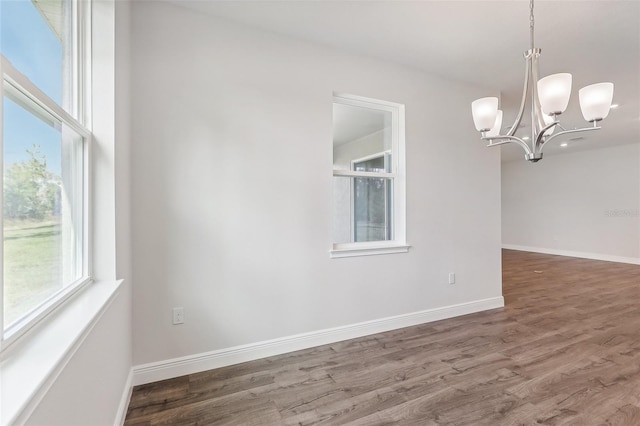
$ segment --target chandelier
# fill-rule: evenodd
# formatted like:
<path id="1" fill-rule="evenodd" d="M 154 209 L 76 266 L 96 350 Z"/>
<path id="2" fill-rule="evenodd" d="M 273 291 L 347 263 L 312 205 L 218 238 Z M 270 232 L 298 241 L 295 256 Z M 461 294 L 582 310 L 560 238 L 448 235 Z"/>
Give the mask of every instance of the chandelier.
<path id="1" fill-rule="evenodd" d="M 558 120 L 558 116 L 566 110 L 571 93 L 572 75 L 568 73 L 555 74 L 539 79 L 539 58 L 542 50 L 534 47 L 534 1 L 530 0 L 530 49 L 524 52 L 525 64 L 525 79 L 521 103 L 515 121 L 506 134 L 500 134 L 502 123 L 502 111 L 498 109 L 498 97 L 488 97 L 475 100 L 472 104 L 472 114 L 476 129 L 481 132 L 481 139 L 488 142 L 488 146 L 497 146 L 509 143 L 516 143 L 525 150 L 525 159 L 531 162 L 536 162 L 542 159 L 544 146 L 552 140 L 567 134 L 601 129 L 597 123 L 607 117 L 612 103 L 614 85 L 610 82 L 592 84 L 579 90 L 579 102 L 584 119 L 588 122 L 593 123 L 591 127 L 565 129 Z M 531 105 L 531 133 L 529 138 L 514 136 L 520 127 L 526 104 L 529 98 Z M 559 131 L 554 134 L 556 127 Z M 526 139 L 530 139 L 528 144 Z"/>

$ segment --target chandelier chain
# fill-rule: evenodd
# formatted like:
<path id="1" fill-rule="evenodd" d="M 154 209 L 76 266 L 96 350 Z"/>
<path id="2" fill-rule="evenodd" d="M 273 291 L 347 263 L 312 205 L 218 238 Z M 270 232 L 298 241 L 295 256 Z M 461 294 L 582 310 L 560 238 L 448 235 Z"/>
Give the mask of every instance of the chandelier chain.
<path id="1" fill-rule="evenodd" d="M 535 25 L 534 16 L 534 0 L 530 0 L 530 18 L 529 16 L 530 24 L 530 45 L 532 52 L 534 48 L 534 23 Z"/>

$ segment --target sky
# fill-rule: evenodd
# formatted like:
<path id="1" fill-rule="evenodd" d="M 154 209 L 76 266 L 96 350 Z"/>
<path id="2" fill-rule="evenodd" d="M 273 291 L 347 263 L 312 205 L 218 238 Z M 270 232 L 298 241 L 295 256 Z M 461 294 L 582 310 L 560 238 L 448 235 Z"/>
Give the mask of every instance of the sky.
<path id="1" fill-rule="evenodd" d="M 61 43 L 30 0 L 0 0 L 0 52 L 17 69 L 26 76 L 53 100 L 60 104 L 62 100 L 62 81 L 63 51 Z M 8 98 L 4 97 L 2 126 L 3 142 L 3 156 L 5 169 L 12 163 L 24 161 L 29 158 L 26 151 L 35 144 L 40 146 L 40 152 L 46 156 L 48 170 L 60 175 L 61 169 L 61 135 L 59 131 L 35 115 L 27 111 Z"/>

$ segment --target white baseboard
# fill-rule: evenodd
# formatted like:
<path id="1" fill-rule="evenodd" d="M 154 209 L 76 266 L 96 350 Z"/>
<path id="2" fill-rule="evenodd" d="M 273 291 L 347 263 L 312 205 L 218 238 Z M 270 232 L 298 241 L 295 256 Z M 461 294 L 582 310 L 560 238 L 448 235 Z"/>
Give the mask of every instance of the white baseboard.
<path id="1" fill-rule="evenodd" d="M 138 385 L 157 381 L 236 364 L 318 346 L 378 333 L 487 310 L 504 307 L 504 300 L 503 296 L 432 309 L 349 325 L 270 340 L 172 359 L 140 365 L 133 367 L 133 384 Z"/>
<path id="2" fill-rule="evenodd" d="M 118 409 L 115 419 L 114 425 L 123 426 L 125 421 L 126 416 L 132 393 L 133 385 L 133 380 L 134 372 L 131 368 L 127 377 Z"/>
<path id="3" fill-rule="evenodd" d="M 626 257 L 584 252 L 542 248 L 507 244 L 503 244 L 501 248 L 513 250 L 532 252 L 555 255 L 605 261 L 640 265 L 640 258 Z"/>

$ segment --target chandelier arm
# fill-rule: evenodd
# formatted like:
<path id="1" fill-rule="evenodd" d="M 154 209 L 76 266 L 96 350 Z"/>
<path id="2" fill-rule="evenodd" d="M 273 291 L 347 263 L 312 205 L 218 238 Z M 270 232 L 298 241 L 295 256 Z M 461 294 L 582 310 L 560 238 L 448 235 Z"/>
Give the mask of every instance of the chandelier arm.
<path id="1" fill-rule="evenodd" d="M 506 135 L 497 135 L 499 136 L 483 137 L 482 136 L 481 140 L 488 141 L 489 143 L 487 147 L 503 145 L 509 143 L 516 143 L 520 145 L 524 150 L 526 154 L 533 154 L 530 148 L 525 141 L 517 137 Z M 494 142 L 497 138 L 498 142 Z"/>
<path id="2" fill-rule="evenodd" d="M 555 134 L 549 137 L 540 145 L 540 150 L 538 151 L 542 152 L 542 150 L 546 144 L 557 137 L 562 135 L 581 132 L 588 131 L 596 130 L 600 130 L 602 128 L 599 126 L 593 126 L 595 127 L 590 127 L 575 129 L 565 130 Z"/>
<path id="3" fill-rule="evenodd" d="M 532 54 L 531 65 L 532 83 L 531 92 L 531 115 L 532 139 L 534 139 L 537 132 L 546 126 L 543 118 L 543 114 L 537 89 L 537 82 L 539 79 L 539 62 L 538 62 L 540 54 L 535 52 Z M 557 122 L 557 119 L 553 120 Z"/>
<path id="4" fill-rule="evenodd" d="M 507 133 L 508 136 L 513 136 L 515 133 L 521 122 L 525 109 L 528 91 L 529 86 L 530 74 L 531 55 L 526 57 L 525 66 L 525 76 L 522 95 L 522 98 L 518 114 L 513 124 L 510 129 Z"/>
<path id="5" fill-rule="evenodd" d="M 541 129 L 537 136 L 535 142 L 534 147 L 536 150 L 539 146 L 540 147 L 540 151 L 544 145 L 545 141 L 543 140 L 546 131 L 555 126 L 559 126 L 559 121 L 555 121 L 547 125 Z"/>

